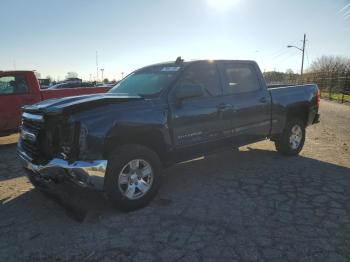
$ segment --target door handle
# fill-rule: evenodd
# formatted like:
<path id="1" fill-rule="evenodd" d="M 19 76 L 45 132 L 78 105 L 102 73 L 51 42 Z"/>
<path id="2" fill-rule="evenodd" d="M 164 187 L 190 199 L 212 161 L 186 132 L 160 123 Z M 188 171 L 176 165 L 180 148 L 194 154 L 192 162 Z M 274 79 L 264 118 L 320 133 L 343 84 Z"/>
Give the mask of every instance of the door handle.
<path id="1" fill-rule="evenodd" d="M 263 97 L 259 99 L 259 102 L 263 103 L 267 103 L 267 98 L 265 97 Z"/>

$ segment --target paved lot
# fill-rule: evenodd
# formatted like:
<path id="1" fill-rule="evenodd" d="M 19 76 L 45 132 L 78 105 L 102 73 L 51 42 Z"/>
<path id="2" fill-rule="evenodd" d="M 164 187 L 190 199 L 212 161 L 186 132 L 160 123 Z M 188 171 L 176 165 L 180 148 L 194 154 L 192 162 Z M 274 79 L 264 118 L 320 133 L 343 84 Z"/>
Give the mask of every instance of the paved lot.
<path id="1" fill-rule="evenodd" d="M 182 164 L 166 170 L 162 191 L 150 206 L 132 213 L 123 213 L 116 211 L 101 197 L 92 195 L 85 201 L 88 208 L 84 222 L 80 223 L 68 216 L 65 208 L 44 196 L 31 187 L 17 161 L 14 144 L 0 145 L 0 261 L 130 261 L 328 261 L 350 261 L 350 107 L 322 100 L 321 108 L 322 122 L 318 125 L 310 127 L 307 131 L 307 142 L 300 156 L 289 158 L 278 155 L 269 140 L 240 148 L 240 152 L 225 152 L 199 160 Z M 16 136 L 0 140 L 3 144 L 15 141 Z"/>

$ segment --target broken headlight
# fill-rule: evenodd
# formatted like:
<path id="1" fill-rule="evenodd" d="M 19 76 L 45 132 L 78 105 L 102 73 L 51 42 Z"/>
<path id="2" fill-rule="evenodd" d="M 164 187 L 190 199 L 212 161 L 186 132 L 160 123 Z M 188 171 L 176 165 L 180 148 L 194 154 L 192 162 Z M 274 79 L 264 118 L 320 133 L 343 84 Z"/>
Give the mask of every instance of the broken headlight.
<path id="1" fill-rule="evenodd" d="M 73 122 L 64 128 L 61 138 L 60 148 L 61 150 L 60 157 L 66 160 L 73 161 L 77 160 L 79 158 L 84 158 L 85 154 L 87 150 L 87 142 L 88 130 L 86 125 L 82 123 L 77 122 Z"/>

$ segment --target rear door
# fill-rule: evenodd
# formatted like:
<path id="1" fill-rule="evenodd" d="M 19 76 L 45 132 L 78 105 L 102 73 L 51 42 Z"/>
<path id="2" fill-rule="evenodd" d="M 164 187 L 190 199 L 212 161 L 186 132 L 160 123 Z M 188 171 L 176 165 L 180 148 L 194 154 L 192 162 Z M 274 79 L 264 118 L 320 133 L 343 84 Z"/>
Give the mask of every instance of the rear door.
<path id="1" fill-rule="evenodd" d="M 269 92 L 265 89 L 261 79 L 259 79 L 257 66 L 250 62 L 222 62 L 220 65 L 222 76 L 224 80 L 223 86 L 224 90 L 224 100 L 226 104 L 232 104 L 233 108 L 231 112 L 231 126 L 234 136 L 234 138 L 238 144 L 242 144 L 256 141 L 269 135 L 271 123 L 271 117 L 270 113 L 271 99 Z"/>
<path id="2" fill-rule="evenodd" d="M 215 63 L 203 62 L 198 62 L 189 66 L 183 74 L 169 95 L 170 114 L 172 130 L 172 134 L 175 147 L 178 152 L 182 149 L 191 147 L 195 150 L 203 150 L 203 147 L 206 143 L 218 140 L 221 136 L 225 124 L 217 109 L 222 105 L 222 88 L 219 73 Z M 200 85 L 205 93 L 200 97 L 186 99 L 181 102 L 175 101 L 175 94 L 177 89 L 180 89 L 192 84 Z M 184 149 L 184 153 L 192 153 Z"/>
<path id="3" fill-rule="evenodd" d="M 0 76 L 0 131 L 5 131 L 16 130 L 20 123 L 20 111 L 22 106 L 27 104 L 31 104 L 35 102 L 35 97 L 33 97 L 29 94 L 29 90 L 25 74 L 9 74 Z"/>

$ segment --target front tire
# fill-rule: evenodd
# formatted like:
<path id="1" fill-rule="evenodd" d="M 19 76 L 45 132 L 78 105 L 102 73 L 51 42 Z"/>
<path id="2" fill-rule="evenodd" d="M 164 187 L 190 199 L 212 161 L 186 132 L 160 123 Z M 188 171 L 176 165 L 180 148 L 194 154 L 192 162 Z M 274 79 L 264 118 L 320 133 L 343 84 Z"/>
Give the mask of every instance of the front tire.
<path id="1" fill-rule="evenodd" d="M 302 149 L 305 141 L 305 134 L 306 134 L 304 122 L 300 119 L 296 118 L 293 118 L 288 121 L 284 130 L 282 134 L 281 134 L 276 138 L 275 143 L 276 150 L 280 153 L 284 155 L 293 156 L 299 154 L 299 153 Z"/>
<path id="2" fill-rule="evenodd" d="M 144 146 L 140 145 L 126 145 L 122 146 L 112 153 L 109 159 L 105 179 L 105 190 L 108 197 L 118 209 L 125 211 L 131 211 L 146 206 L 156 195 L 159 189 L 161 182 L 161 163 L 158 156 L 155 152 Z"/>

